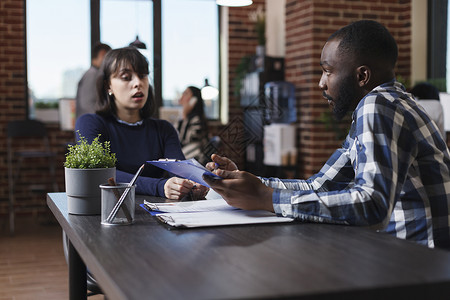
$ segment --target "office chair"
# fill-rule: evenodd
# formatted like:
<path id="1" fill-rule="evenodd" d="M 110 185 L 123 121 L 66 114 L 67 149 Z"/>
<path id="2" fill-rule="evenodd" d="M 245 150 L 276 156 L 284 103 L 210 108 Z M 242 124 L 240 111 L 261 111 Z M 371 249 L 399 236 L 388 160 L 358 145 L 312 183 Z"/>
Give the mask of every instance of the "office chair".
<path id="1" fill-rule="evenodd" d="M 104 294 L 100 287 L 98 285 L 95 279 L 89 271 L 87 271 L 87 288 L 89 291 L 86 296 L 91 296 L 99 294 Z M 62 233 L 63 247 L 64 254 L 66 261 L 67 265 L 69 263 L 68 256 L 69 250 L 69 240 L 63 229 Z M 106 295 L 104 299 L 106 300 Z"/>
<path id="2" fill-rule="evenodd" d="M 58 189 L 55 173 L 55 165 L 54 165 L 56 154 L 50 151 L 50 147 L 46 129 L 44 123 L 34 120 L 18 120 L 7 123 L 7 153 L 8 175 L 9 197 L 9 215 L 10 235 L 14 234 L 15 224 L 15 188 L 20 178 L 21 169 L 24 161 L 39 158 L 47 159 L 50 177 L 54 191 L 57 191 Z M 28 164 L 27 169 L 33 168 L 33 164 Z M 27 188 L 31 189 L 35 186 L 28 184 Z M 17 163 L 14 168 L 13 162 Z M 20 148 L 15 146 L 20 144 Z"/>

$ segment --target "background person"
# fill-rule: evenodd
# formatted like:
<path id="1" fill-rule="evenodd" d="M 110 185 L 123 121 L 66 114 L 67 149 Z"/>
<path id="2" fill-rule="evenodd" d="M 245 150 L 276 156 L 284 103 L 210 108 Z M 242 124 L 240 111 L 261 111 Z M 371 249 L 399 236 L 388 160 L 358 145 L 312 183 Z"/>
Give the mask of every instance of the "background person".
<path id="1" fill-rule="evenodd" d="M 384 26 L 374 21 L 363 20 L 351 24 L 333 33 L 324 46 L 321 55 L 322 76 L 318 84 L 337 119 L 341 118 L 349 111 L 353 111 L 351 128 L 341 148 L 336 151 L 317 174 L 306 180 L 284 180 L 276 178 L 259 178 L 247 172 L 239 171 L 233 161 L 216 155 L 212 156 L 214 163 L 208 163 L 207 167 L 212 170 L 217 163 L 220 169 L 214 171 L 224 179 L 218 180 L 205 176 L 205 181 L 231 205 L 243 209 L 261 209 L 275 212 L 279 215 L 306 221 L 365 226 L 431 247 L 450 249 L 450 226 L 449 222 L 450 196 L 450 153 L 435 124 L 400 83 L 395 80 L 394 73 L 398 50 L 395 40 Z"/>
<path id="2" fill-rule="evenodd" d="M 94 113 L 97 107 L 98 95 L 96 87 L 96 83 L 99 69 L 106 53 L 112 49 L 107 44 L 99 43 L 92 48 L 91 55 L 92 59 L 90 68 L 85 72 L 78 84 L 77 92 L 76 97 L 76 116 L 77 120 L 81 115 L 88 113 Z"/>
<path id="3" fill-rule="evenodd" d="M 204 111 L 204 101 L 202 98 L 200 89 L 190 85 L 183 93 L 178 103 L 181 105 L 183 110 L 182 113 L 183 118 L 179 121 L 178 128 L 179 136 L 182 147 L 182 151 L 187 159 L 194 158 L 204 166 L 209 159 L 205 152 L 206 147 L 209 143 L 207 121 Z"/>
<path id="4" fill-rule="evenodd" d="M 117 171 L 116 177 L 118 182 L 130 182 L 140 166 L 147 161 L 164 158 L 175 159 L 184 159 L 177 133 L 174 127 L 168 121 L 151 118 L 153 95 L 148 76 L 149 72 L 147 59 L 135 47 L 129 47 L 112 50 L 106 55 L 101 68 L 97 86 L 100 100 L 100 109 L 94 114 L 85 114 L 76 121 L 76 130 L 90 142 L 100 134 L 100 141 L 110 141 L 111 151 L 116 153 L 117 161 L 116 167 Z M 163 178 L 164 170 L 147 164 L 142 174 L 137 181 L 136 193 L 166 197 L 170 199 L 180 199 L 193 191 L 196 198 L 203 198 L 208 190 L 205 186 L 195 185 L 189 180 L 176 177 Z"/>
<path id="5" fill-rule="evenodd" d="M 411 94 L 418 100 L 418 102 L 425 110 L 438 127 L 445 141 L 446 139 L 446 132 L 444 128 L 444 116 L 443 107 L 440 101 L 439 91 L 436 87 L 429 83 L 424 82 L 416 84 L 411 90 Z"/>

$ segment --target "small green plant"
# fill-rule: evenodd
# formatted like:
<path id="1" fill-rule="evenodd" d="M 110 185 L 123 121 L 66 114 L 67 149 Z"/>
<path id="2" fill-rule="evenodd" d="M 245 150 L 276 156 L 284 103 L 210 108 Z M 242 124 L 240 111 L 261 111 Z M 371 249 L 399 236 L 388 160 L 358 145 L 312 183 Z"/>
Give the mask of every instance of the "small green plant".
<path id="1" fill-rule="evenodd" d="M 77 133 L 80 139 L 77 144 L 68 146 L 68 152 L 66 155 L 66 160 L 63 165 L 67 168 L 87 169 L 100 168 L 111 168 L 115 166 L 117 160 L 115 154 L 110 152 L 110 142 L 106 140 L 103 144 L 99 140 L 100 134 L 93 140 L 91 144 L 88 143 L 85 137 L 81 136 L 78 130 Z"/>
<path id="2" fill-rule="evenodd" d="M 258 45 L 263 45 L 263 47 L 266 43 L 266 39 L 265 32 L 266 22 L 265 13 L 260 5 L 258 8 L 254 11 L 249 13 L 249 19 L 255 23 L 255 29 L 257 36 Z"/>
<path id="3" fill-rule="evenodd" d="M 237 65 L 235 73 L 236 73 L 236 77 L 234 79 L 234 96 L 239 97 L 243 82 L 242 82 L 246 75 L 249 71 L 252 61 L 252 57 L 249 55 L 245 55 L 247 56 L 242 57 L 238 65 Z"/>
<path id="4" fill-rule="evenodd" d="M 57 109 L 59 107 L 59 103 L 57 102 L 36 102 L 34 105 L 36 109 Z"/>

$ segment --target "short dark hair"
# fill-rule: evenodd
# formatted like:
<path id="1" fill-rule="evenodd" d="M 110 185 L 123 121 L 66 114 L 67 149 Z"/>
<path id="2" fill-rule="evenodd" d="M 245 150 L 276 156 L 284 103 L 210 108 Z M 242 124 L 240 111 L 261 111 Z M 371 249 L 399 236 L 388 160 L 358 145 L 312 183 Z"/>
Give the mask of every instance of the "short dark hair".
<path id="1" fill-rule="evenodd" d="M 99 100 L 99 109 L 96 113 L 105 116 L 115 115 L 117 112 L 114 95 L 109 95 L 108 93 L 111 77 L 119 71 L 123 65 L 130 66 L 134 72 L 135 72 L 140 76 L 147 76 L 149 73 L 148 60 L 134 47 L 127 47 L 123 48 L 115 49 L 108 52 L 105 57 L 100 68 L 97 80 L 97 89 Z M 152 88 L 149 84 L 148 99 L 144 106 L 140 111 L 141 118 L 146 118 L 152 116 L 154 97 Z"/>
<path id="2" fill-rule="evenodd" d="M 329 37 L 328 41 L 335 39 L 340 41 L 338 48 L 342 54 L 353 55 L 359 64 L 366 64 L 370 66 L 375 63 L 385 62 L 389 67 L 394 68 L 398 57 L 398 49 L 396 41 L 387 29 L 381 24 L 375 21 L 369 20 L 361 20 L 350 24 L 338 30 Z"/>
<path id="3" fill-rule="evenodd" d="M 416 84 L 411 90 L 410 93 L 414 95 L 416 97 L 421 100 L 440 100 L 439 92 L 438 88 L 431 84 L 426 82 Z"/>
<path id="4" fill-rule="evenodd" d="M 91 52 L 91 58 L 95 59 L 96 58 L 97 58 L 100 52 L 100 51 L 105 50 L 103 51 L 107 52 L 111 50 L 111 47 L 109 45 L 102 43 L 96 43 L 92 49 Z"/>

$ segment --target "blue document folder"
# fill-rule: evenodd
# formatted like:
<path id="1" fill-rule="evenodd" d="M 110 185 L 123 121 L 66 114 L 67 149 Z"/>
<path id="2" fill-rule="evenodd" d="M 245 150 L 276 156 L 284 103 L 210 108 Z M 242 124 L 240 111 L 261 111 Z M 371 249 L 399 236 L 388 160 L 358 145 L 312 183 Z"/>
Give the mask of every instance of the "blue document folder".
<path id="1" fill-rule="evenodd" d="M 165 159 L 163 160 L 146 161 L 148 163 L 172 173 L 183 178 L 188 179 L 205 186 L 208 187 L 210 186 L 204 181 L 202 176 L 205 174 L 221 180 L 221 177 L 211 172 L 199 163 L 194 159 L 182 160 L 175 160 Z"/>

